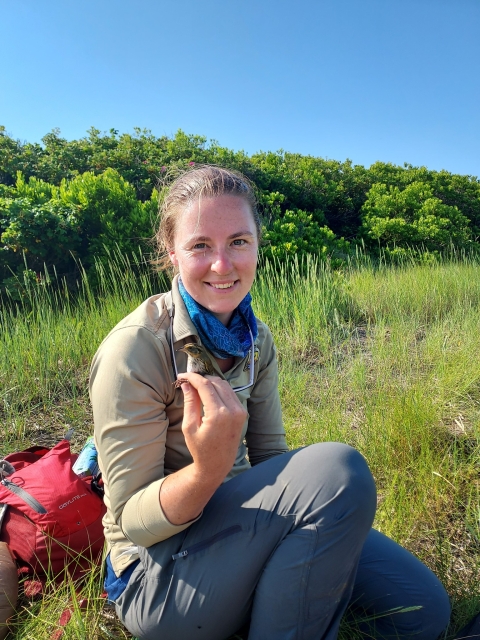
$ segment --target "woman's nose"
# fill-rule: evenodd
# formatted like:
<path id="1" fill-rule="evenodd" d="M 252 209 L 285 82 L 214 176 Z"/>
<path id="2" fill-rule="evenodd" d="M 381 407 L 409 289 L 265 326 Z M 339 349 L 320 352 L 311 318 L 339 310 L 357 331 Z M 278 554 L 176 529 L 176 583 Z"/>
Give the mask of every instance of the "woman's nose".
<path id="1" fill-rule="evenodd" d="M 233 266 L 231 261 L 226 251 L 222 250 L 218 250 L 215 254 L 212 261 L 211 270 L 221 275 L 225 275 L 229 274 L 232 270 Z"/>

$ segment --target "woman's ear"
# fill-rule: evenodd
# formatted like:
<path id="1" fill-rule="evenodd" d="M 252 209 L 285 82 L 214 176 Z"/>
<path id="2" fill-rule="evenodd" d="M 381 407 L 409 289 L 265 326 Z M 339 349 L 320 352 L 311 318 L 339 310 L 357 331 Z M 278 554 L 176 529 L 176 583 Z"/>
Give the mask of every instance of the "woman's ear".
<path id="1" fill-rule="evenodd" d="M 176 254 L 174 250 L 169 250 L 168 253 L 171 263 L 176 267 L 178 266 L 178 262 L 176 256 Z"/>

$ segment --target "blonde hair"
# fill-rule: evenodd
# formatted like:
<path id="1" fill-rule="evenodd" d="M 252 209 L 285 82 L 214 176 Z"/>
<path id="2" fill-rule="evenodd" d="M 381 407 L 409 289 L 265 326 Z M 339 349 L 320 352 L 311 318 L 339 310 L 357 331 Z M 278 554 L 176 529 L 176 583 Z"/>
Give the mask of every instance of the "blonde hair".
<path id="1" fill-rule="evenodd" d="M 181 213 L 193 202 L 201 198 L 213 198 L 225 195 L 235 196 L 244 199 L 250 207 L 256 228 L 258 242 L 261 238 L 261 223 L 254 186 L 249 179 L 239 172 L 212 165 L 201 165 L 184 172 L 172 182 L 170 186 L 162 190 L 160 199 L 159 212 L 159 224 L 155 239 L 159 258 L 154 263 L 159 269 L 164 270 L 172 267 L 168 253 L 173 248 L 176 229 Z"/>

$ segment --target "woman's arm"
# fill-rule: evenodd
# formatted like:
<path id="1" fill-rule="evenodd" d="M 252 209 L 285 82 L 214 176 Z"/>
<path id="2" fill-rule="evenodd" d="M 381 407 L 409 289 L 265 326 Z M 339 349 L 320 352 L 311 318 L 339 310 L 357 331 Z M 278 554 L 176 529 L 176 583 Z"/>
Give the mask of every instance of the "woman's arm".
<path id="1" fill-rule="evenodd" d="M 164 464 L 169 420 L 166 413 L 166 406 L 174 401 L 176 391 L 173 386 L 168 344 L 154 331 L 129 321 L 129 325 L 115 329 L 103 342 L 93 360 L 90 378 L 90 392 L 95 424 L 95 440 L 99 456 L 99 463 L 105 481 L 106 526 L 110 536 L 125 537 L 133 543 L 146 547 L 174 535 L 189 525 L 173 525 L 164 514 L 159 501 L 160 486 L 165 480 Z"/>

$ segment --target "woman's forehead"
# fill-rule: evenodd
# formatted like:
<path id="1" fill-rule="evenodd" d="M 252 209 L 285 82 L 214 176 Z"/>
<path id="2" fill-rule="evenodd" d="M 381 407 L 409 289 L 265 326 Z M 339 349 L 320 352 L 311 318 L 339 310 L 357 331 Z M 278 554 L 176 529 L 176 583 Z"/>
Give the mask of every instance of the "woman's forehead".
<path id="1" fill-rule="evenodd" d="M 256 229 L 254 218 L 250 205 L 246 200 L 238 196 L 228 195 L 206 198 L 200 198 L 192 202 L 181 212 L 178 222 L 177 231 L 182 235 L 209 236 L 218 232 L 226 232 L 240 234 L 244 232 L 255 233 Z"/>

